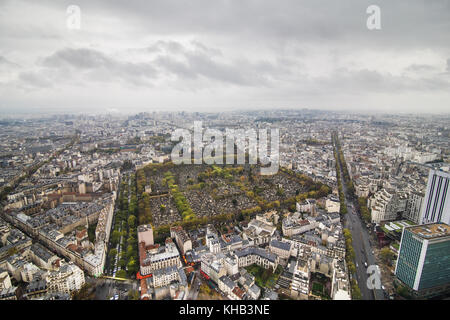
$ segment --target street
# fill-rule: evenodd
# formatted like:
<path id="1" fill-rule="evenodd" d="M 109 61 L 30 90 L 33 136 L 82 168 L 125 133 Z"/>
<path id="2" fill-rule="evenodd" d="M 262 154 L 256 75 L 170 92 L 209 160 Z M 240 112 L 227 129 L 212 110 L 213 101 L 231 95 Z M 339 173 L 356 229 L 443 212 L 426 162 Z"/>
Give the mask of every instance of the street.
<path id="1" fill-rule="evenodd" d="M 128 292 L 132 290 L 136 291 L 138 286 L 137 282 L 129 281 L 125 282 L 108 279 L 102 279 L 96 278 L 86 277 L 86 282 L 95 285 L 95 293 L 96 299 L 101 300 L 109 300 L 113 297 L 117 296 L 117 300 L 123 300 L 128 299 Z"/>
<path id="2" fill-rule="evenodd" d="M 186 300 L 196 300 L 199 292 L 199 290 L 201 283 L 200 275 L 198 271 L 195 271 L 195 274 L 193 282 L 191 286 Z"/>
<path id="3" fill-rule="evenodd" d="M 341 164 L 341 175 L 340 173 L 343 194 L 344 192 L 345 203 L 347 207 L 347 214 L 344 215 L 344 227 L 350 230 L 352 237 L 355 255 L 356 277 L 361 294 L 363 300 L 385 300 L 384 294 L 382 289 L 368 289 L 367 280 L 370 275 L 367 272 L 367 266 L 376 265 L 376 260 L 373 253 L 373 249 L 370 240 L 370 236 L 363 221 L 361 219 L 352 202 L 344 179 L 344 175 Z M 340 152 L 336 147 L 336 153 Z M 380 281 L 380 287 L 381 285 L 381 279 Z"/>
<path id="4" fill-rule="evenodd" d="M 355 256 L 356 276 L 363 300 L 384 300 L 385 298 L 382 289 L 377 289 L 373 290 L 368 288 L 367 283 L 368 274 L 365 264 L 366 262 L 368 266 L 372 265 L 376 265 L 376 260 L 373 253 L 373 249 L 370 240 L 370 236 L 366 228 L 349 198 L 349 197 L 345 183 L 342 177 L 342 185 L 348 212 L 344 217 L 344 224 L 345 228 L 349 229 L 352 235 Z M 374 298 L 374 291 L 376 296 Z"/>

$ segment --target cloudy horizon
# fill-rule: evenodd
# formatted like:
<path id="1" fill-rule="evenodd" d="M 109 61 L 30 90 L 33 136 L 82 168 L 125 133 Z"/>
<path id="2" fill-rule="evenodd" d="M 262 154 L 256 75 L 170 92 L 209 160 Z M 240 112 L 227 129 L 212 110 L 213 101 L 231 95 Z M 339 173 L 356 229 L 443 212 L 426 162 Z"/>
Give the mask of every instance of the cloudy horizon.
<path id="1" fill-rule="evenodd" d="M 300 108 L 355 111 L 360 112 L 449 113 L 450 107 L 450 1 L 371 1 L 359 0 L 340 2 L 319 0 L 301 1 L 297 0 L 265 1 L 250 0 L 180 1 L 171 0 L 153 1 L 49 1 L 0 0 L 0 110 L 2 114 L 52 112 L 90 112 L 121 113 L 149 111 L 226 111 L 239 109 Z M 366 25 L 368 5 L 377 4 L 381 10 L 381 30 L 369 30 Z M 67 27 L 68 5 L 77 5 L 81 11 L 81 28 L 73 30 Z"/>

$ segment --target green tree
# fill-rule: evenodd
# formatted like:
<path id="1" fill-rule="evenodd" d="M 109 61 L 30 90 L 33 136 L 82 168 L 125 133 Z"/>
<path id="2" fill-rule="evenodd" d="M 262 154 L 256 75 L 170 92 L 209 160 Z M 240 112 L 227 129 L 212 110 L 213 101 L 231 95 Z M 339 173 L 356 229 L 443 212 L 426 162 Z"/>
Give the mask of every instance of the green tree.
<path id="1" fill-rule="evenodd" d="M 125 268 L 127 264 L 126 259 L 122 258 L 121 257 L 118 263 L 119 267 L 122 269 L 124 269 Z"/>
<path id="2" fill-rule="evenodd" d="M 125 270 L 119 270 L 118 272 L 117 270 L 116 277 L 121 278 L 127 278 L 127 274 Z"/>
<path id="3" fill-rule="evenodd" d="M 391 263 L 394 258 L 394 254 L 390 249 L 389 247 L 385 247 L 381 249 L 380 254 L 381 259 L 386 263 L 391 264 Z"/>
<path id="4" fill-rule="evenodd" d="M 213 294 L 212 291 L 209 286 L 205 283 L 201 284 L 201 285 L 199 289 L 199 293 L 206 294 L 206 295 L 211 296 Z"/>
<path id="5" fill-rule="evenodd" d="M 18 251 L 16 247 L 11 247 L 13 248 L 9 248 L 7 252 L 7 255 L 10 256 L 14 255 L 14 254 L 18 253 Z"/>
<path id="6" fill-rule="evenodd" d="M 138 291 L 136 290 L 130 290 L 128 293 L 128 299 L 131 300 L 140 300 L 140 296 Z"/>
<path id="7" fill-rule="evenodd" d="M 120 238 L 121 234 L 118 230 L 114 230 L 112 233 L 111 237 L 111 241 L 113 245 L 113 246 L 117 245 L 118 242 Z"/>
<path id="8" fill-rule="evenodd" d="M 131 228 L 135 228 L 136 224 L 136 216 L 132 215 L 131 214 L 128 218 L 128 227 Z"/>
<path id="9" fill-rule="evenodd" d="M 401 285 L 399 286 L 398 286 L 396 290 L 397 294 L 403 297 L 403 298 L 410 299 L 411 297 L 411 296 L 408 289 L 405 286 Z"/>
<path id="10" fill-rule="evenodd" d="M 128 245 L 127 250 L 127 251 L 126 255 L 128 259 L 130 259 L 135 255 L 135 251 L 133 246 L 132 245 Z"/>
<path id="11" fill-rule="evenodd" d="M 117 249 L 113 248 L 109 251 L 109 255 L 110 257 L 114 257 L 116 256 L 118 252 L 117 253 Z"/>
<path id="12" fill-rule="evenodd" d="M 356 268 L 353 262 L 350 262 L 347 264 L 348 268 L 350 274 L 354 274 L 356 272 Z"/>
<path id="13" fill-rule="evenodd" d="M 362 297 L 360 290 L 360 289 L 357 284 L 355 280 L 353 278 L 351 287 L 352 291 L 352 298 L 355 300 L 360 300 Z"/>
<path id="14" fill-rule="evenodd" d="M 130 260 L 127 265 L 127 269 L 130 274 L 133 274 L 137 272 L 138 270 L 138 266 L 135 260 L 134 259 L 130 259 Z"/>

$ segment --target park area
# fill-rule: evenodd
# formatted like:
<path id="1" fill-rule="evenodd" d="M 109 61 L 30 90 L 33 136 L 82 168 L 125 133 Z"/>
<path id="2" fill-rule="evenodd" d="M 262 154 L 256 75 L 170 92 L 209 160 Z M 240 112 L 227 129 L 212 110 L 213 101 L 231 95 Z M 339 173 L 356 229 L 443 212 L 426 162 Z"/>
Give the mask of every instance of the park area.
<path id="1" fill-rule="evenodd" d="M 271 269 L 266 269 L 257 265 L 256 263 L 245 268 L 247 271 L 255 277 L 255 284 L 262 288 L 273 288 L 277 281 L 283 269 L 281 266 L 278 266 L 274 273 Z"/>
<path id="2" fill-rule="evenodd" d="M 331 282 L 329 278 L 321 274 L 317 273 L 313 273 L 311 277 L 310 288 L 312 295 L 324 300 L 330 300 Z"/>

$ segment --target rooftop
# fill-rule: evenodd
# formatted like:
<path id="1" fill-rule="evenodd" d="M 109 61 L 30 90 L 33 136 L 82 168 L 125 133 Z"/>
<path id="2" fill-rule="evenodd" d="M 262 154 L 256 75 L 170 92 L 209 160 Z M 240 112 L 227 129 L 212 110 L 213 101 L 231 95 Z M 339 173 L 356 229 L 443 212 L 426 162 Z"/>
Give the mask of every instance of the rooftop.
<path id="1" fill-rule="evenodd" d="M 432 239 L 450 236 L 450 226 L 444 223 L 431 223 L 433 224 L 428 224 L 415 226 L 406 228 L 407 229 L 411 232 L 420 237 L 424 239 Z"/>
<path id="2" fill-rule="evenodd" d="M 278 248 L 283 250 L 288 251 L 291 249 L 291 243 L 287 242 L 284 242 L 276 240 L 272 240 L 270 243 L 270 246 Z"/>

